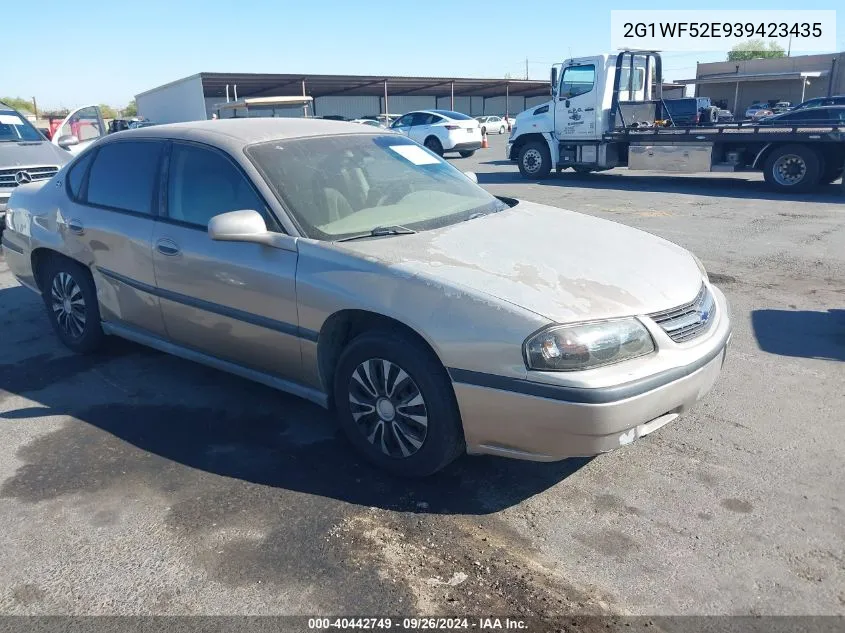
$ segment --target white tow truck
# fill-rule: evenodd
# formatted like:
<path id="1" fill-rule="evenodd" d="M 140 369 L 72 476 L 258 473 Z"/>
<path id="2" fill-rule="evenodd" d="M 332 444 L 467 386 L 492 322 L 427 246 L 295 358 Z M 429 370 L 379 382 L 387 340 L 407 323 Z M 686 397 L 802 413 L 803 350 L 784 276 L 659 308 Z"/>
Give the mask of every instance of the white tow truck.
<path id="1" fill-rule="evenodd" d="M 834 122 L 804 124 L 766 122 L 717 124 L 691 127 L 674 127 L 663 98 L 661 59 L 657 51 L 626 50 L 619 53 L 571 59 L 553 66 L 551 72 L 551 100 L 518 115 L 507 145 L 507 158 L 517 162 L 522 176 L 528 179 L 545 178 L 554 168 L 559 172 L 568 167 L 580 172 L 602 171 L 618 167 L 674 173 L 723 172 L 762 170 L 769 186 L 784 192 L 805 191 L 832 182 L 841 175 L 845 161 L 845 124 Z"/>

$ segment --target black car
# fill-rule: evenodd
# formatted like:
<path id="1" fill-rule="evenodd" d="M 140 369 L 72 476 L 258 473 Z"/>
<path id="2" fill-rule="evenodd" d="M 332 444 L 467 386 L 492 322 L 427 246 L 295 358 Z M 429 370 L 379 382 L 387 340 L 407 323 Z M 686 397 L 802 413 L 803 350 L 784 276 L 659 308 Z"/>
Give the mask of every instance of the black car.
<path id="1" fill-rule="evenodd" d="M 835 96 L 814 98 L 806 101 L 794 107 L 792 110 L 796 110 L 814 108 L 829 106 L 845 106 L 845 95 L 839 95 Z"/>
<path id="2" fill-rule="evenodd" d="M 710 99 L 706 97 L 685 97 L 681 98 L 664 100 L 665 110 L 664 117 L 671 120 L 671 124 L 676 127 L 693 127 L 699 125 L 710 125 L 719 122 L 719 108 L 711 103 Z"/>
<path id="3" fill-rule="evenodd" d="M 756 124 L 761 125 L 810 125 L 815 124 L 827 126 L 830 125 L 837 125 L 845 127 L 845 104 L 832 106 L 812 107 L 792 110 L 788 112 L 764 118 L 757 121 Z"/>

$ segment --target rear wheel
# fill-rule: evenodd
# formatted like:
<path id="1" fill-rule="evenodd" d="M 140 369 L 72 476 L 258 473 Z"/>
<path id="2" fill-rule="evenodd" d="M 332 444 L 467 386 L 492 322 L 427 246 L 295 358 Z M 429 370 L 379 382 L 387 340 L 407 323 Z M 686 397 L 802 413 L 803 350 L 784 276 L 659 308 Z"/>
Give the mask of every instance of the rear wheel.
<path id="1" fill-rule="evenodd" d="M 351 443 L 373 464 L 400 475 L 415 477 L 427 476 L 443 468 L 464 451 L 464 444 L 461 423 L 450 380 L 439 360 L 420 342 L 401 332 L 386 330 L 367 332 L 357 337 L 349 344 L 340 357 L 334 379 L 334 400 L 339 421 Z"/>
<path id="2" fill-rule="evenodd" d="M 460 156 L 464 158 L 468 158 L 474 155 L 475 151 L 476 150 L 471 150 L 467 151 L 459 151 Z"/>
<path id="3" fill-rule="evenodd" d="M 76 262 L 64 258 L 54 257 L 46 262 L 44 269 L 39 276 L 43 280 L 41 289 L 50 322 L 63 344 L 75 352 L 86 353 L 95 351 L 103 342 L 105 335 L 101 327 L 99 308 L 95 286 L 89 270 Z"/>
<path id="4" fill-rule="evenodd" d="M 524 178 L 535 179 L 541 179 L 547 177 L 551 170 L 551 160 L 549 151 L 547 145 L 537 141 L 527 143 L 520 149 L 518 162 L 520 173 Z"/>
<path id="5" fill-rule="evenodd" d="M 505 126 L 501 126 L 499 129 L 499 133 L 500 135 L 504 134 L 506 130 Z"/>
<path id="6" fill-rule="evenodd" d="M 817 152 L 811 148 L 803 145 L 788 145 L 775 149 L 766 160 L 764 167 L 764 176 L 767 183 L 780 191 L 802 192 L 809 191 L 820 183 L 822 172 L 822 161 Z"/>
<path id="7" fill-rule="evenodd" d="M 482 126 L 481 130 L 481 134 L 484 135 L 487 133 L 486 127 Z"/>
<path id="8" fill-rule="evenodd" d="M 435 136 L 430 136 L 424 141 L 424 146 L 437 155 L 442 156 L 443 154 L 443 147 L 440 141 Z"/>

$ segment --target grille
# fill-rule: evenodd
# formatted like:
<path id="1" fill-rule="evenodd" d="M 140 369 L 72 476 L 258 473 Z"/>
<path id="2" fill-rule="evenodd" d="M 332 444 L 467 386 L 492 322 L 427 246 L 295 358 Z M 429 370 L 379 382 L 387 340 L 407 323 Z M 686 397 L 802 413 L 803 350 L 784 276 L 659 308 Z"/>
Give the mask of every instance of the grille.
<path id="1" fill-rule="evenodd" d="M 711 293 L 703 283 L 700 290 L 692 302 L 675 308 L 654 313 L 649 315 L 669 336 L 675 342 L 685 342 L 700 336 L 708 330 L 714 320 L 715 312 L 715 303 Z"/>
<path id="2" fill-rule="evenodd" d="M 36 181 L 48 179 L 55 175 L 59 169 L 58 166 L 35 166 L 31 167 L 17 167 L 4 169 L 0 169 L 0 187 L 15 187 L 19 185 L 16 179 L 16 174 L 22 171 L 27 172 L 30 176 L 32 181 Z"/>

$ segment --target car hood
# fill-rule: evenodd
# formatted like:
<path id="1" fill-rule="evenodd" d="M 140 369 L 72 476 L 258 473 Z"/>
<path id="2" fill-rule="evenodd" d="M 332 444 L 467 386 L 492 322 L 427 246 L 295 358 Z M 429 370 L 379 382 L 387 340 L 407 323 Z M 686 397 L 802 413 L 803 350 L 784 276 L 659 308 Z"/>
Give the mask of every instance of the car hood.
<path id="1" fill-rule="evenodd" d="M 671 308 L 693 300 L 702 283 L 702 274 L 695 260 L 688 251 L 659 237 L 613 222 L 578 213 L 523 201 L 511 209 L 439 229 L 412 234 L 340 243 L 336 246 L 398 270 L 491 296 L 534 312 L 553 321 L 566 322 L 644 314 Z"/>
<path id="2" fill-rule="evenodd" d="M 71 154 L 47 141 L 26 141 L 24 142 L 0 142 L 0 169 L 5 169 L 17 167 L 55 165 L 60 167 L 66 163 L 72 158 Z"/>

